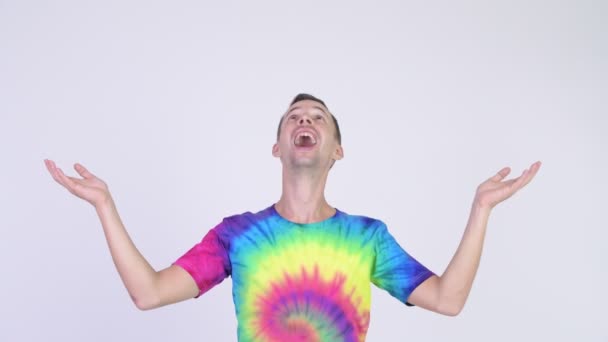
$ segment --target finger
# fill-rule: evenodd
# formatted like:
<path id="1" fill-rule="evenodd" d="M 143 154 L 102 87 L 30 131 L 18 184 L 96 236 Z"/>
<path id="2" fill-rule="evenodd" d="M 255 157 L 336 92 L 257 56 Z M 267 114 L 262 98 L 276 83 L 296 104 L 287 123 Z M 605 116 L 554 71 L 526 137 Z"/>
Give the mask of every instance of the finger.
<path id="1" fill-rule="evenodd" d="M 51 160 L 47 159 L 44 160 L 45 164 L 45 165 L 48 171 L 52 174 L 54 170 L 56 167 L 55 163 Z"/>
<path id="2" fill-rule="evenodd" d="M 528 184 L 534 177 L 538 171 L 541 165 L 540 161 L 538 161 L 531 165 L 530 169 L 526 169 L 518 179 L 518 182 L 512 186 L 515 187 L 517 191 L 521 188 L 522 188 Z"/>
<path id="3" fill-rule="evenodd" d="M 49 171 L 54 180 L 61 185 L 67 188 L 67 186 L 63 181 L 54 162 L 50 160 L 46 161 L 47 168 Z"/>
<path id="4" fill-rule="evenodd" d="M 45 166 L 50 174 L 52 175 L 53 173 L 53 169 L 54 165 L 53 161 L 46 159 L 44 160 Z"/>
<path id="5" fill-rule="evenodd" d="M 497 174 L 490 178 L 490 180 L 497 182 L 501 181 L 503 179 L 510 173 L 511 169 L 508 167 L 504 167 L 504 168 L 500 170 Z"/>
<path id="6" fill-rule="evenodd" d="M 74 169 L 77 171 L 79 175 L 86 179 L 96 178 L 95 177 L 95 176 L 85 168 L 82 164 L 77 163 L 75 164 L 74 165 Z"/>
<path id="7" fill-rule="evenodd" d="M 540 161 L 537 162 L 531 165 L 531 167 L 529 168 L 524 180 L 521 185 L 521 187 L 524 187 L 525 186 L 534 178 L 540 167 L 541 163 Z"/>
<path id="8" fill-rule="evenodd" d="M 69 191 L 74 192 L 75 192 L 77 188 L 81 186 L 81 184 L 79 184 L 71 177 L 66 176 L 60 168 L 57 168 L 57 173 L 61 181 L 61 184 L 65 186 Z"/>
<path id="9" fill-rule="evenodd" d="M 513 192 L 519 191 L 522 188 L 529 183 L 538 169 L 538 167 L 534 168 L 534 164 L 530 169 L 526 169 L 523 171 L 521 176 L 516 179 L 516 182 L 511 185 L 512 189 L 513 187 Z"/>
<path id="10" fill-rule="evenodd" d="M 523 186 L 527 179 L 529 174 L 529 170 L 528 169 L 524 169 L 522 173 L 518 178 L 514 179 L 514 181 L 511 185 L 511 186 L 514 190 L 515 191 L 519 190 Z"/>
<path id="11" fill-rule="evenodd" d="M 540 168 L 542 164 L 541 161 L 537 161 L 531 165 L 530 169 L 534 175 L 537 173 Z"/>

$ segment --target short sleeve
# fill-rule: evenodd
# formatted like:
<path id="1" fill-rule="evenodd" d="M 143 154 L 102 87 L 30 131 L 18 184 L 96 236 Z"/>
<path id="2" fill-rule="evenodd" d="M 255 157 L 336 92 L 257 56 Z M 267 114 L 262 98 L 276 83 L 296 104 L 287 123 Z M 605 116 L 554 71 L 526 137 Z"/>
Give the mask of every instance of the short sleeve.
<path id="1" fill-rule="evenodd" d="M 181 267 L 191 275 L 199 288 L 199 292 L 195 299 L 224 280 L 231 272 L 230 262 L 227 249 L 221 238 L 221 230 L 224 229 L 225 223 L 223 222 L 209 231 L 199 243 L 194 246 L 182 256 L 176 260 L 173 264 Z"/>
<path id="2" fill-rule="evenodd" d="M 394 238 L 388 231 L 385 225 L 382 222 L 375 236 L 375 259 L 371 277 L 371 281 L 377 286 L 385 290 L 400 301 L 410 306 L 407 300 L 416 287 L 435 274 L 404 251 Z"/>

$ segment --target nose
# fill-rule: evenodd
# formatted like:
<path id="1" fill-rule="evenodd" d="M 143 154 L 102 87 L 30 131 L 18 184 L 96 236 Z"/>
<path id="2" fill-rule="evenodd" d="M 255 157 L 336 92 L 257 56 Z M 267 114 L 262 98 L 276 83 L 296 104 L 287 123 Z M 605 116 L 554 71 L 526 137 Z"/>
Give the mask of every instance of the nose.
<path id="1" fill-rule="evenodd" d="M 307 124 L 310 125 L 312 124 L 312 121 L 310 117 L 306 115 L 302 115 L 298 121 L 298 124 L 301 125 Z"/>

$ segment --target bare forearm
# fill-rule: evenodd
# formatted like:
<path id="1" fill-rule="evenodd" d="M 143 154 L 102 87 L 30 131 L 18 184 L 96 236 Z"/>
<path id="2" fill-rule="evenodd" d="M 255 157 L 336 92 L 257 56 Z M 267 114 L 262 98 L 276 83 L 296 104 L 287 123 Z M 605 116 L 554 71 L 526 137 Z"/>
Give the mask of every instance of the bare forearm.
<path id="1" fill-rule="evenodd" d="M 129 236 L 121 220 L 113 200 L 110 197 L 95 208 L 100 219 L 107 242 L 113 261 L 120 276 L 132 299 L 138 308 L 147 308 L 151 306 L 154 297 L 154 286 L 157 273 L 150 265 L 138 250 Z"/>
<path id="2" fill-rule="evenodd" d="M 66 176 L 61 169 L 57 167 L 53 161 L 46 159 L 45 164 L 53 179 L 74 195 L 88 202 L 94 206 L 100 219 L 113 261 L 120 276 L 135 305 L 141 309 L 149 309 L 191 298 L 198 294 L 199 290 L 194 280 L 187 271 L 175 265 L 166 268 L 158 272 L 153 269 L 137 249 L 130 238 L 120 218 L 107 186 L 105 182 L 90 172 L 82 164 L 75 164 L 74 168 L 82 178 Z"/>
<path id="3" fill-rule="evenodd" d="M 443 311 L 450 312 L 456 314 L 461 310 L 469 294 L 480 262 L 488 219 L 490 214 L 490 209 L 474 203 L 472 207 L 468 222 L 464 233 L 458 248 L 451 261 L 443 274 L 440 278 L 439 287 L 439 292 L 440 298 L 439 305 L 443 306 Z"/>
<path id="4" fill-rule="evenodd" d="M 540 161 L 531 165 L 529 169 L 524 170 L 521 176 L 505 181 L 505 177 L 511 172 L 509 167 L 502 168 L 499 172 L 482 183 L 478 186 L 467 225 L 459 246 L 448 266 L 441 277 L 433 276 L 420 285 L 410 296 L 409 301 L 413 304 L 418 305 L 433 311 L 448 315 L 457 315 L 462 309 L 471 289 L 479 264 L 488 221 L 491 210 L 498 204 L 508 198 L 531 181 L 540 168 Z"/>

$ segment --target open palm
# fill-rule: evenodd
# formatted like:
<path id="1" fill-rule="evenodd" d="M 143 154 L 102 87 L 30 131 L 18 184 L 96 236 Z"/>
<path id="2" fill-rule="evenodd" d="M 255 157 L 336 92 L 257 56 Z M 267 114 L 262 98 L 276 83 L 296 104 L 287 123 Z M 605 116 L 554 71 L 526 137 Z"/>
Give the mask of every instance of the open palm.
<path id="1" fill-rule="evenodd" d="M 106 183 L 88 171 L 85 167 L 77 163 L 73 166 L 76 171 L 82 178 L 66 176 L 61 169 L 57 167 L 53 161 L 49 160 L 45 160 L 45 164 L 52 177 L 61 185 L 76 196 L 85 200 L 95 206 L 107 200 L 110 196 Z"/>
<path id="2" fill-rule="evenodd" d="M 501 202 L 507 199 L 530 182 L 534 177 L 538 171 L 541 165 L 540 161 L 533 163 L 530 168 L 523 171 L 523 172 L 519 177 L 508 180 L 503 179 L 510 173 L 511 169 L 508 167 L 503 168 L 495 175 L 478 186 L 475 198 L 475 200 L 480 206 L 485 207 L 492 208 Z"/>

